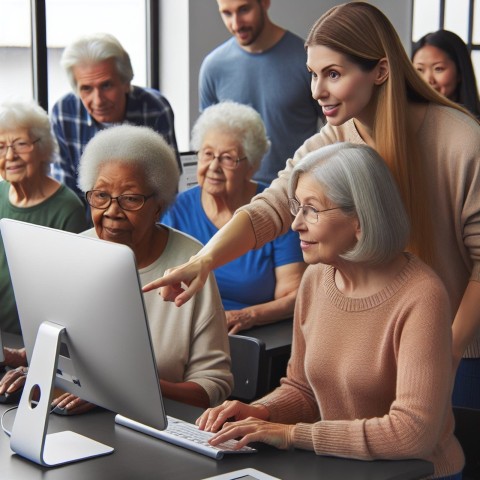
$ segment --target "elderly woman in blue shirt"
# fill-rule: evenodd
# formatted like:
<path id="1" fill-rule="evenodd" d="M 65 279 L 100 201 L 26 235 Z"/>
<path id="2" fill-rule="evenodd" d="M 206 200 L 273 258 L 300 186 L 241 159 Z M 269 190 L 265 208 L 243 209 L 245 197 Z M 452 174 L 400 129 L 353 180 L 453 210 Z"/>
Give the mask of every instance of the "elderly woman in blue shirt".
<path id="1" fill-rule="evenodd" d="M 191 143 L 194 150 L 198 151 L 198 166 L 197 177 L 199 185 L 179 194 L 174 204 L 163 217 L 162 222 L 192 236 L 205 244 L 225 224 L 232 218 L 236 209 L 250 202 L 253 197 L 268 186 L 251 180 L 270 144 L 260 115 L 251 107 L 233 102 L 223 102 L 206 108 L 193 127 Z M 252 251 L 214 271 L 226 313 L 228 329 L 231 334 L 259 325 L 270 323 L 292 317 L 296 293 L 305 268 L 297 234 L 291 231 L 257 250 Z"/>

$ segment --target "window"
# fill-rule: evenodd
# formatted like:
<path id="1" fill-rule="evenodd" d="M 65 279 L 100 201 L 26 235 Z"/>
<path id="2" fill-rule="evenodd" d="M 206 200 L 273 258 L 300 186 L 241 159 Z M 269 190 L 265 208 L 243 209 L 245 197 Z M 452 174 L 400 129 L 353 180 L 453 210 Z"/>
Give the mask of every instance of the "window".
<path id="1" fill-rule="evenodd" d="M 130 55 L 134 73 L 133 83 L 142 86 L 146 86 L 146 39 L 145 0 L 46 0 L 46 13 L 48 60 L 48 103 L 50 108 L 60 96 L 71 91 L 66 75 L 60 65 L 60 58 L 65 46 L 81 35 L 99 32 L 106 32 L 115 36 Z"/>
<path id="2" fill-rule="evenodd" d="M 480 0 L 446 0 L 414 0 L 412 38 L 413 43 L 426 34 L 440 29 L 444 29 L 452 31 L 461 37 L 465 42 L 471 51 L 472 58 L 478 85 L 480 81 Z"/>
<path id="3" fill-rule="evenodd" d="M 31 0 L 0 0 L 0 42 L 0 102 L 7 99 L 16 100 L 27 100 L 32 98 L 33 87 L 32 82 L 31 51 L 30 1 Z M 7 16 L 4 12 L 9 12 Z"/>
<path id="4" fill-rule="evenodd" d="M 50 108 L 59 97 L 71 90 L 65 74 L 60 65 L 60 58 L 65 46 L 79 36 L 87 33 L 108 32 L 116 36 L 130 55 L 135 76 L 132 82 L 145 87 L 147 78 L 146 0 L 43 0 L 45 5 L 48 85 L 48 104 Z M 32 60 L 30 0 L 0 0 L 0 85 L 0 102 L 8 99 L 25 100 L 33 99 Z"/>

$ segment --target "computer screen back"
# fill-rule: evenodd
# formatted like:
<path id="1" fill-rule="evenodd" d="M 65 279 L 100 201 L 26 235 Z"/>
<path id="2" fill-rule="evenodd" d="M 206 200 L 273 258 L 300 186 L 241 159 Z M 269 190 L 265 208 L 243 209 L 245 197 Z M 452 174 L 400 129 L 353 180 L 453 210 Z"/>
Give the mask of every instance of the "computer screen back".
<path id="1" fill-rule="evenodd" d="M 46 320 L 65 327 L 66 331 L 61 347 L 56 382 L 57 386 L 95 404 L 159 429 L 165 428 L 166 422 L 151 338 L 133 251 L 126 246 L 13 220 L 1 219 L 0 225 L 16 300 L 27 357 L 30 361 L 39 325 Z"/>

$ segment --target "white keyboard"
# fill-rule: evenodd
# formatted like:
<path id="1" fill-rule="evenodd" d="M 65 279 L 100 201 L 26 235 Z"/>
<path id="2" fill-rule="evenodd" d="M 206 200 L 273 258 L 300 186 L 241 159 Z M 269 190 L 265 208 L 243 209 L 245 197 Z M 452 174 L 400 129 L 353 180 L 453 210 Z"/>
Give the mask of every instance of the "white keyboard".
<path id="1" fill-rule="evenodd" d="M 167 415 L 168 425 L 165 430 L 158 430 L 130 419 L 121 415 L 117 414 L 115 418 L 116 423 L 133 429 L 165 441 L 216 459 L 221 459 L 226 454 L 253 453 L 258 450 L 245 446 L 237 450 L 234 449 L 238 442 L 235 440 L 230 440 L 216 446 L 209 445 L 208 440 L 215 434 L 200 430 L 193 424 Z"/>

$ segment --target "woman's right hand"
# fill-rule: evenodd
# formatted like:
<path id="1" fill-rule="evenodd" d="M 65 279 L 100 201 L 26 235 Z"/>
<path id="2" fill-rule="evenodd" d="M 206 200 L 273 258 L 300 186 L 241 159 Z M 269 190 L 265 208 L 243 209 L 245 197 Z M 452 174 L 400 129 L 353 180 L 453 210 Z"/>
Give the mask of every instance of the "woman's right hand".
<path id="1" fill-rule="evenodd" d="M 188 262 L 180 266 L 166 270 L 164 276 L 147 284 L 142 288 L 143 292 L 147 292 L 160 287 L 160 293 L 165 301 L 172 301 L 179 307 L 188 301 L 196 293 L 202 289 L 207 280 L 211 270 L 209 266 L 209 262 L 204 255 L 198 254 L 191 258 Z"/>
<path id="2" fill-rule="evenodd" d="M 0 381 L 0 395 L 7 393 L 8 394 L 15 392 L 24 386 L 28 369 L 27 367 L 18 367 L 18 368 L 10 370 L 6 373 Z"/>
<path id="3" fill-rule="evenodd" d="M 249 405 L 236 400 L 230 401 L 227 400 L 222 404 L 216 407 L 207 409 L 195 422 L 199 429 L 211 432 L 218 432 L 222 427 L 225 422 L 242 420 L 251 417 L 257 418 L 263 420 L 268 420 L 269 416 L 269 413 L 266 407 L 262 405 Z"/>

